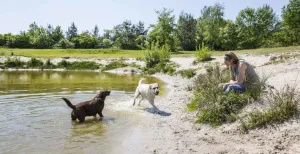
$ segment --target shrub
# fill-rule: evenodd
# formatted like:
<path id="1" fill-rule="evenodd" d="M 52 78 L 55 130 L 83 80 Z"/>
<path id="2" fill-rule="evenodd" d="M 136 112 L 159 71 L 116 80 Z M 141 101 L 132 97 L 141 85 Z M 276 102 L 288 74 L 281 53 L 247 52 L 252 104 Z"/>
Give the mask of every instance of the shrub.
<path id="1" fill-rule="evenodd" d="M 42 61 L 35 58 L 31 58 L 31 60 L 30 60 L 26 63 L 28 68 L 42 68 L 43 66 L 43 62 Z"/>
<path id="2" fill-rule="evenodd" d="M 114 61 L 108 64 L 101 68 L 101 72 L 102 71 L 110 70 L 123 67 L 127 67 L 129 65 L 127 64 L 126 64 L 124 60 L 121 59 L 121 60 Z"/>
<path id="3" fill-rule="evenodd" d="M 186 70 L 181 70 L 176 73 L 179 74 L 183 77 L 190 78 L 194 77 L 196 74 L 196 69 L 184 69 Z"/>
<path id="4" fill-rule="evenodd" d="M 202 43 L 202 47 L 197 50 L 196 53 L 196 62 L 199 62 L 208 61 L 212 60 L 210 51 L 208 47 L 207 47 L 203 44 Z"/>
<path id="5" fill-rule="evenodd" d="M 255 111 L 249 114 L 249 117 L 248 122 L 243 124 L 243 129 L 245 130 L 264 127 L 271 125 L 271 126 L 275 124 L 282 123 L 296 115 L 300 99 L 298 94 L 297 94 L 295 86 L 291 87 L 287 85 L 280 91 L 275 90 L 271 90 L 270 93 L 266 96 L 269 103 L 271 104 L 269 108 L 265 111 Z"/>
<path id="6" fill-rule="evenodd" d="M 57 67 L 52 63 L 51 63 L 50 59 L 46 59 L 48 60 L 45 62 L 43 67 L 46 69 L 52 69 Z"/>
<path id="7" fill-rule="evenodd" d="M 154 50 L 149 50 L 145 51 L 144 58 L 146 65 L 146 67 L 152 68 L 156 66 L 158 64 L 162 62 L 168 62 L 170 58 L 171 52 L 169 47 L 165 45 L 161 48 L 155 47 Z"/>
<path id="8" fill-rule="evenodd" d="M 161 62 L 155 65 L 155 66 L 151 68 L 145 67 L 142 69 L 143 73 L 147 74 L 151 74 L 149 75 L 154 74 L 160 72 L 171 75 L 175 74 L 176 70 L 177 64 L 173 62 Z"/>
<path id="9" fill-rule="evenodd" d="M 85 61 L 81 61 L 83 62 L 76 62 L 70 63 L 72 64 L 68 66 L 67 69 L 74 70 L 82 70 L 86 69 L 93 70 L 99 69 L 99 64 L 95 63 L 97 62 Z"/>
<path id="10" fill-rule="evenodd" d="M 65 60 L 63 60 L 56 65 L 60 68 L 66 68 L 71 64 Z"/>
<path id="11" fill-rule="evenodd" d="M 11 59 L 9 58 L 4 62 L 4 66 L 10 68 L 25 68 L 23 67 L 27 64 L 24 62 L 23 62 L 18 58 Z"/>
<path id="12" fill-rule="evenodd" d="M 99 67 L 100 65 L 95 62 L 86 61 L 78 62 L 73 62 L 73 63 L 65 61 L 66 60 L 63 60 L 57 64 L 57 67 L 61 68 L 65 68 L 71 70 L 82 70 L 87 69 L 92 70 L 99 69 Z"/>

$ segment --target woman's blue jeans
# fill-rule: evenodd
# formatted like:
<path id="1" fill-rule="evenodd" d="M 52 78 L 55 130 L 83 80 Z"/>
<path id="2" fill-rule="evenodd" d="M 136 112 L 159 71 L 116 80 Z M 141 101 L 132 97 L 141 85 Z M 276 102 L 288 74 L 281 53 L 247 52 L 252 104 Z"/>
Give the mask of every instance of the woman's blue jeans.
<path id="1" fill-rule="evenodd" d="M 226 94 L 232 91 L 236 92 L 241 93 L 245 92 L 246 90 L 245 86 L 242 84 L 231 84 L 226 88 L 225 93 Z"/>

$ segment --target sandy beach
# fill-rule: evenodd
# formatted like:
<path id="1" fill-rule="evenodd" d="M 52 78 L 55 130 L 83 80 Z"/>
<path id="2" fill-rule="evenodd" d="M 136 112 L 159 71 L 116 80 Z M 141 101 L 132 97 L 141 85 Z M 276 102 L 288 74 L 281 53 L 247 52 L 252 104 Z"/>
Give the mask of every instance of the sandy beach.
<path id="1" fill-rule="evenodd" d="M 238 122 L 223 125 L 217 128 L 213 128 L 207 125 L 195 124 L 195 113 L 186 111 L 186 106 L 192 97 L 192 91 L 187 91 L 186 87 L 193 83 L 193 79 L 185 79 L 179 76 L 172 76 L 160 74 L 153 75 L 167 83 L 168 92 L 166 96 L 161 96 L 156 99 L 156 105 L 164 113 L 160 115 L 149 112 L 143 113 L 144 119 L 137 129 L 139 133 L 140 137 L 131 137 L 137 140 L 123 153 L 142 153 L 165 154 L 170 153 L 174 154 L 206 153 L 238 153 L 300 153 L 300 125 L 298 121 L 294 119 L 284 123 L 275 127 L 271 127 L 262 129 L 252 130 L 247 134 L 241 134 L 238 128 Z M 242 57 L 255 66 L 258 73 L 264 72 L 271 73 L 268 83 L 276 88 L 280 89 L 286 84 L 294 84 L 299 73 L 299 59 L 290 59 L 283 63 L 263 66 L 263 64 L 269 61 L 268 56 L 260 56 L 242 55 Z M 185 69 L 193 67 L 198 67 L 192 65 L 193 58 L 172 58 L 171 60 L 179 64 L 181 69 Z M 250 111 L 263 106 L 261 104 L 251 104 L 245 108 Z M 146 101 L 140 105 L 146 109 L 151 107 Z M 215 57 L 215 62 L 222 62 L 222 57 Z"/>

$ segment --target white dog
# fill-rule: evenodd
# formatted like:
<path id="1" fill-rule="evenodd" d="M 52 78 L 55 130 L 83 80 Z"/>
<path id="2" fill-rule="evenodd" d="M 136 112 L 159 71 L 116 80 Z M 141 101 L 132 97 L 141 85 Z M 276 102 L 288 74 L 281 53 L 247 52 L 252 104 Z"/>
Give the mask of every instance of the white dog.
<path id="1" fill-rule="evenodd" d="M 148 101 L 148 102 L 152 105 L 155 110 L 155 111 L 159 111 L 157 107 L 155 106 L 154 101 L 155 95 L 158 95 L 159 93 L 159 87 L 158 83 L 148 84 L 143 84 L 143 81 L 147 79 L 143 78 L 139 81 L 139 84 L 136 89 L 136 93 L 135 91 L 133 106 L 135 105 L 135 101 L 137 97 L 142 96 L 141 100 L 140 100 L 138 105 L 140 105 L 140 103 L 145 97 Z"/>

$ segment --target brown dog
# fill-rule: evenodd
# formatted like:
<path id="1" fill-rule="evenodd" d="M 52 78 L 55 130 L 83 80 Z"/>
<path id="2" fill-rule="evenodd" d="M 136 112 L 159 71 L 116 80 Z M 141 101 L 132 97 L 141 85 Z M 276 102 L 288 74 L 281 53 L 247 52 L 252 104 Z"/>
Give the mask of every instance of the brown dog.
<path id="1" fill-rule="evenodd" d="M 104 103 L 106 96 L 108 96 L 110 95 L 110 91 L 104 90 L 106 91 L 100 91 L 92 100 L 79 103 L 75 105 L 74 105 L 66 98 L 62 98 L 67 104 L 69 107 L 73 109 L 73 110 L 71 113 L 71 117 L 73 121 L 77 119 L 80 121 L 78 122 L 84 122 L 86 116 L 92 116 L 96 117 L 96 114 L 99 114 L 100 117 L 103 117 L 102 111 L 104 107 Z"/>

